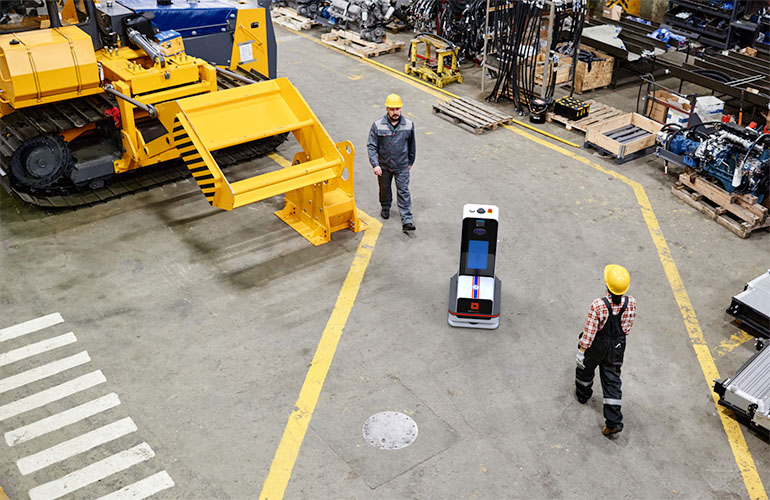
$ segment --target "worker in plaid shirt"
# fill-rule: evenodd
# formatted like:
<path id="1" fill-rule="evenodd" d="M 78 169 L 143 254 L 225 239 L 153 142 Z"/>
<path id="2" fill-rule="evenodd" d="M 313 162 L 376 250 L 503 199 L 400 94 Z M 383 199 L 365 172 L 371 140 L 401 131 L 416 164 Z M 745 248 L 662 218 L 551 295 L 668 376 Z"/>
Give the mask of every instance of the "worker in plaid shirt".
<path id="1" fill-rule="evenodd" d="M 594 300 L 591 305 L 584 330 L 581 334 L 578 346 L 576 376 L 576 395 L 579 402 L 584 405 L 592 395 L 592 386 L 596 367 L 599 367 L 603 396 L 603 411 L 605 419 L 605 425 L 602 431 L 606 437 L 623 430 L 621 407 L 621 371 L 626 343 L 626 337 L 633 325 L 636 314 L 636 301 L 631 295 L 625 295 L 630 285 L 630 275 L 624 267 L 617 265 L 607 265 L 604 271 L 604 279 L 607 286 L 606 296 Z"/>

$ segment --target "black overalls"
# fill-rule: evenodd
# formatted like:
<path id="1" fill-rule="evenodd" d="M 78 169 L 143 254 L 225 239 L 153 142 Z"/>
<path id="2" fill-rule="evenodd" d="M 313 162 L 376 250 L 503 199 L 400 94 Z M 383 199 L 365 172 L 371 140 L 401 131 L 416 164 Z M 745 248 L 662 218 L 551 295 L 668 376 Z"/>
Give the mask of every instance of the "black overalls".
<path id="1" fill-rule="evenodd" d="M 592 387 L 595 370 L 598 365 L 603 394 L 603 411 L 607 427 L 614 430 L 623 427 L 621 408 L 621 381 L 620 377 L 626 343 L 626 336 L 621 325 L 621 318 L 628 304 L 628 299 L 625 295 L 622 299 L 622 305 L 618 314 L 614 315 L 611 303 L 606 296 L 602 299 L 610 313 L 602 329 L 598 331 L 591 346 L 585 352 L 584 369 L 577 367 L 576 372 L 576 396 L 583 401 L 589 399 L 593 393 Z"/>

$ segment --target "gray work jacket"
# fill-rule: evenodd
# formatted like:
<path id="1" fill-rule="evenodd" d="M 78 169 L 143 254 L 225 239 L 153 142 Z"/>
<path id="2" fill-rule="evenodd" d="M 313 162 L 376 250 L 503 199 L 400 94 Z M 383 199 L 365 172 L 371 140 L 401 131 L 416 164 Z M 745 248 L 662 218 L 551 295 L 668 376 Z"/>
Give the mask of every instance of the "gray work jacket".
<path id="1" fill-rule="evenodd" d="M 414 126 L 412 121 L 402 116 L 395 127 L 390 122 L 386 115 L 373 123 L 370 129 L 367 146 L 369 161 L 373 168 L 378 166 L 390 170 L 400 170 L 414 164 L 416 153 L 416 146 Z"/>

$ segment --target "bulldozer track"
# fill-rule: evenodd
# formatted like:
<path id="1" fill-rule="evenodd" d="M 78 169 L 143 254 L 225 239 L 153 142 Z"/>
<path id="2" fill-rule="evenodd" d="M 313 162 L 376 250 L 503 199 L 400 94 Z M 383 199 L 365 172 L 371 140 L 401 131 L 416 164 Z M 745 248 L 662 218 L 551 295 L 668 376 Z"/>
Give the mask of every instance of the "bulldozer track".
<path id="1" fill-rule="evenodd" d="M 51 189 L 34 189 L 20 190 L 11 181 L 8 169 L 13 152 L 25 141 L 42 134 L 49 134 L 85 126 L 94 123 L 113 120 L 104 112 L 116 106 L 115 99 L 106 94 L 92 96 L 20 110 L 0 121 L 0 158 L 2 167 L 0 184 L 5 189 L 27 203 L 45 208 L 74 208 L 93 205 L 134 193 L 144 191 L 190 177 L 189 171 L 181 160 L 173 160 L 157 166 L 140 168 L 132 172 L 114 175 L 106 180 L 103 187 L 96 189 L 86 187 L 64 186 Z M 286 138 L 286 133 L 216 151 L 212 154 L 221 168 L 227 168 L 274 151 Z M 219 74 L 218 85 L 221 90 L 246 85 L 242 81 Z M 239 71 L 240 75 L 257 80 L 262 80 L 259 74 Z"/>

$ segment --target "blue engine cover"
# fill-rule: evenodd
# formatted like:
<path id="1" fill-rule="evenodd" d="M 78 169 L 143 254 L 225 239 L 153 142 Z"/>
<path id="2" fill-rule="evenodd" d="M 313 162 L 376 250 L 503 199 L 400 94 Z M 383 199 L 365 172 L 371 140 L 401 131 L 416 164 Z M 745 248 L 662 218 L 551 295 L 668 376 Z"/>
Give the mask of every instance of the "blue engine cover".
<path id="1" fill-rule="evenodd" d="M 155 15 L 152 24 L 161 31 L 174 30 L 180 33 L 184 38 L 193 35 L 193 30 L 198 35 L 218 33 L 228 30 L 228 21 L 236 19 L 237 9 L 231 5 L 213 0 L 207 0 L 200 2 L 176 2 L 171 5 L 158 5 L 156 0 L 120 0 L 117 2 L 125 7 L 139 13 L 146 12 L 151 12 Z"/>

